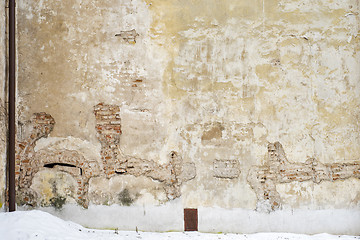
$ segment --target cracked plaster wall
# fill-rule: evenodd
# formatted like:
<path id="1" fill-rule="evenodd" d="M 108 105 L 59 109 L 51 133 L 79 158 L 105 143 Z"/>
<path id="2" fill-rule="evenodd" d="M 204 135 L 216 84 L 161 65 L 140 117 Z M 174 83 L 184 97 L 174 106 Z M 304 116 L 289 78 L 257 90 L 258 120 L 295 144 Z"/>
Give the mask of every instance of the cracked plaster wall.
<path id="1" fill-rule="evenodd" d="M 56 151 L 67 150 L 76 151 L 89 161 L 95 161 L 100 167 L 104 162 L 103 147 L 98 137 L 93 109 L 100 102 L 118 107 L 121 119 L 121 136 L 116 151 L 133 158 L 152 162 L 158 166 L 169 166 L 169 152 L 176 151 L 184 162 L 192 162 L 196 167 L 196 177 L 180 185 L 183 207 L 212 207 L 255 209 L 259 199 L 248 180 L 248 173 L 253 166 L 261 166 L 267 162 L 268 143 L 279 141 L 292 163 L 303 163 L 310 157 L 323 164 L 354 163 L 360 159 L 359 114 L 360 93 L 359 18 L 359 0 L 334 1 L 284 0 L 249 1 L 243 0 L 217 1 L 213 0 L 187 1 L 170 0 L 166 1 L 117 0 L 92 2 L 88 1 L 18 0 L 18 57 L 20 63 L 18 73 L 19 120 L 18 139 L 25 140 L 30 133 L 28 121 L 34 113 L 47 112 L 57 121 L 48 137 L 37 140 L 34 151 L 47 150 Z M 350 178 L 339 181 L 315 183 L 311 181 L 277 183 L 276 188 L 284 208 L 360 208 L 360 179 Z M 100 204 L 124 203 L 139 204 L 160 204 L 168 200 L 163 184 L 147 176 L 124 175 L 100 176 L 89 179 L 89 203 Z M 32 185 L 37 192 L 47 192 L 47 201 L 59 192 L 76 198 L 76 183 L 70 183 L 71 176 L 52 169 L 36 173 Z M 234 166 L 240 170 L 232 171 L 229 167 Z M 54 190 L 54 180 L 60 186 Z M 223 167 L 225 174 L 219 173 Z"/>

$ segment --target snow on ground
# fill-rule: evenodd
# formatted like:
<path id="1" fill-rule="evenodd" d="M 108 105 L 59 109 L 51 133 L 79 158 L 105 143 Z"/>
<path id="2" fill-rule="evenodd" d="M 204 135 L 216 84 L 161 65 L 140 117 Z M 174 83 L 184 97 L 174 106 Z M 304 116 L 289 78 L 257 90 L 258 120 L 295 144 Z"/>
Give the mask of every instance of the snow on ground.
<path id="1" fill-rule="evenodd" d="M 338 236 L 326 234 L 308 235 L 285 233 L 268 233 L 246 234 L 217 234 L 194 232 L 168 232 L 164 233 L 146 232 L 138 232 L 110 230 L 102 230 L 88 229 L 69 221 L 62 220 L 48 213 L 36 210 L 31 211 L 18 211 L 10 213 L 0 213 L 0 240 L 102 240 L 100 239 L 113 240 L 163 240 L 167 239 L 182 240 L 192 239 L 197 240 L 231 240 L 235 239 L 240 240 L 336 240 L 350 240 L 360 239 L 360 236 Z"/>

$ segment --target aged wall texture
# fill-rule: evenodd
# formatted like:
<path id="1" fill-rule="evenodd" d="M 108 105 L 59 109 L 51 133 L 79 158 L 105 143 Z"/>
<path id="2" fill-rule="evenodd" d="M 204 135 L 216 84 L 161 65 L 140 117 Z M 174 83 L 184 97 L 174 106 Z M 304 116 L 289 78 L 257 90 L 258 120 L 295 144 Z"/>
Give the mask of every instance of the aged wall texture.
<path id="1" fill-rule="evenodd" d="M 287 0 L 230 0 L 226 1 L 206 0 L 118 0 L 102 1 L 18 0 L 17 10 L 18 18 L 18 201 L 20 205 L 63 207 L 72 204 L 84 207 L 117 205 L 137 208 L 177 204 L 183 208 L 241 209 L 255 213 L 303 209 L 311 211 L 333 209 L 360 211 L 360 127 L 359 123 L 360 85 L 360 56 L 359 17 L 360 5 L 358 0 L 333 1 Z"/>
<path id="2" fill-rule="evenodd" d="M 268 144 L 268 161 L 262 166 L 253 167 L 250 171 L 248 177 L 248 182 L 254 190 L 258 199 L 258 206 L 264 210 L 271 211 L 281 207 L 281 201 L 280 196 L 276 189 L 276 184 L 283 183 L 311 181 L 318 184 L 322 181 L 332 181 L 348 179 L 352 177 L 360 179 L 360 162 L 348 163 L 341 163 L 323 164 L 312 158 L 308 159 L 305 163 L 289 163 L 282 146 L 282 145 L 278 142 Z"/>

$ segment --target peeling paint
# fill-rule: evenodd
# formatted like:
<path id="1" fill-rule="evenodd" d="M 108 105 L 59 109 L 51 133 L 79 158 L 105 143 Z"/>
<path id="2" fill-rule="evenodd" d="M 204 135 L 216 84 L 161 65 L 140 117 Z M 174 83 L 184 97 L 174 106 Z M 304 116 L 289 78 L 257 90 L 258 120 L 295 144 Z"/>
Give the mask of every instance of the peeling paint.
<path id="1" fill-rule="evenodd" d="M 250 171 L 247 179 L 256 194 L 258 199 L 257 210 L 262 211 L 273 211 L 280 208 L 282 204 L 280 196 L 276 189 L 276 184 L 283 183 L 311 181 L 318 184 L 322 181 L 332 181 L 343 180 L 351 178 L 360 178 L 360 162 L 346 163 L 323 164 L 311 158 L 304 163 L 290 163 L 287 159 L 283 147 L 279 142 L 278 142 L 268 144 L 268 162 L 262 166 L 253 167 Z M 299 186 L 295 185 L 293 191 L 297 191 L 306 192 L 302 189 L 294 190 Z"/>
<path id="2" fill-rule="evenodd" d="M 23 160 L 28 159 L 48 164 L 44 159 L 48 157 L 59 163 L 77 166 L 57 165 L 39 170 L 25 187 L 41 194 L 24 193 L 39 199 L 32 204 L 47 205 L 55 195 L 66 197 L 65 204 L 79 202 L 77 190 L 66 195 L 62 189 L 78 188 L 73 182 L 80 170 L 78 158 L 100 173 L 88 178 L 86 202 L 96 204 L 122 204 L 118 194 L 128 189 L 131 206 L 159 205 L 177 198 L 184 208 L 213 207 L 254 210 L 264 200 L 264 190 L 272 201 L 264 210 L 291 209 L 359 208 L 359 189 L 353 187 L 358 180 L 357 173 L 350 177 L 349 172 L 360 159 L 359 114 L 360 91 L 359 78 L 359 4 L 357 0 L 336 1 L 284 0 L 251 1 L 239 0 L 220 1 L 210 0 L 172 1 L 113 0 L 104 2 L 70 1 L 40 1 L 20 0 L 18 4 L 18 57 L 20 63 L 18 71 L 18 143 L 29 147 L 27 153 L 18 152 Z M 278 141 L 285 147 L 287 156 L 282 164 L 288 173 L 299 167 L 303 171 L 289 179 L 277 172 L 271 173 L 267 145 Z M 42 138 L 27 142 L 34 130 L 31 120 L 33 113 L 47 112 L 56 121 Z M 261 171 L 277 179 L 260 183 L 258 178 Z M 66 162 L 54 156 L 55 152 L 75 156 Z M 328 173 L 341 172 L 338 179 L 329 180 Z M 34 175 L 23 167 L 21 175 L 27 176 Z M 348 198 L 330 197 L 337 191 Z M 318 174 L 308 174 L 310 168 L 315 168 Z M 54 194 L 52 183 L 56 183 L 58 193 Z M 111 113 L 101 113 L 107 107 Z M 331 166 L 340 168 L 330 171 Z"/>

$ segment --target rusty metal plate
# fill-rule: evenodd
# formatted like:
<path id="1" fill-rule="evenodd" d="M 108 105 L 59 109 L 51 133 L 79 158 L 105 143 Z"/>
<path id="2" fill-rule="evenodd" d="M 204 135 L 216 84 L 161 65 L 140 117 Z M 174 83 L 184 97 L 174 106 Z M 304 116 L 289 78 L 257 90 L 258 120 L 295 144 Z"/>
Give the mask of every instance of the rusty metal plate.
<path id="1" fill-rule="evenodd" d="M 185 231 L 198 231 L 198 213 L 197 209 L 184 209 L 184 227 Z"/>

